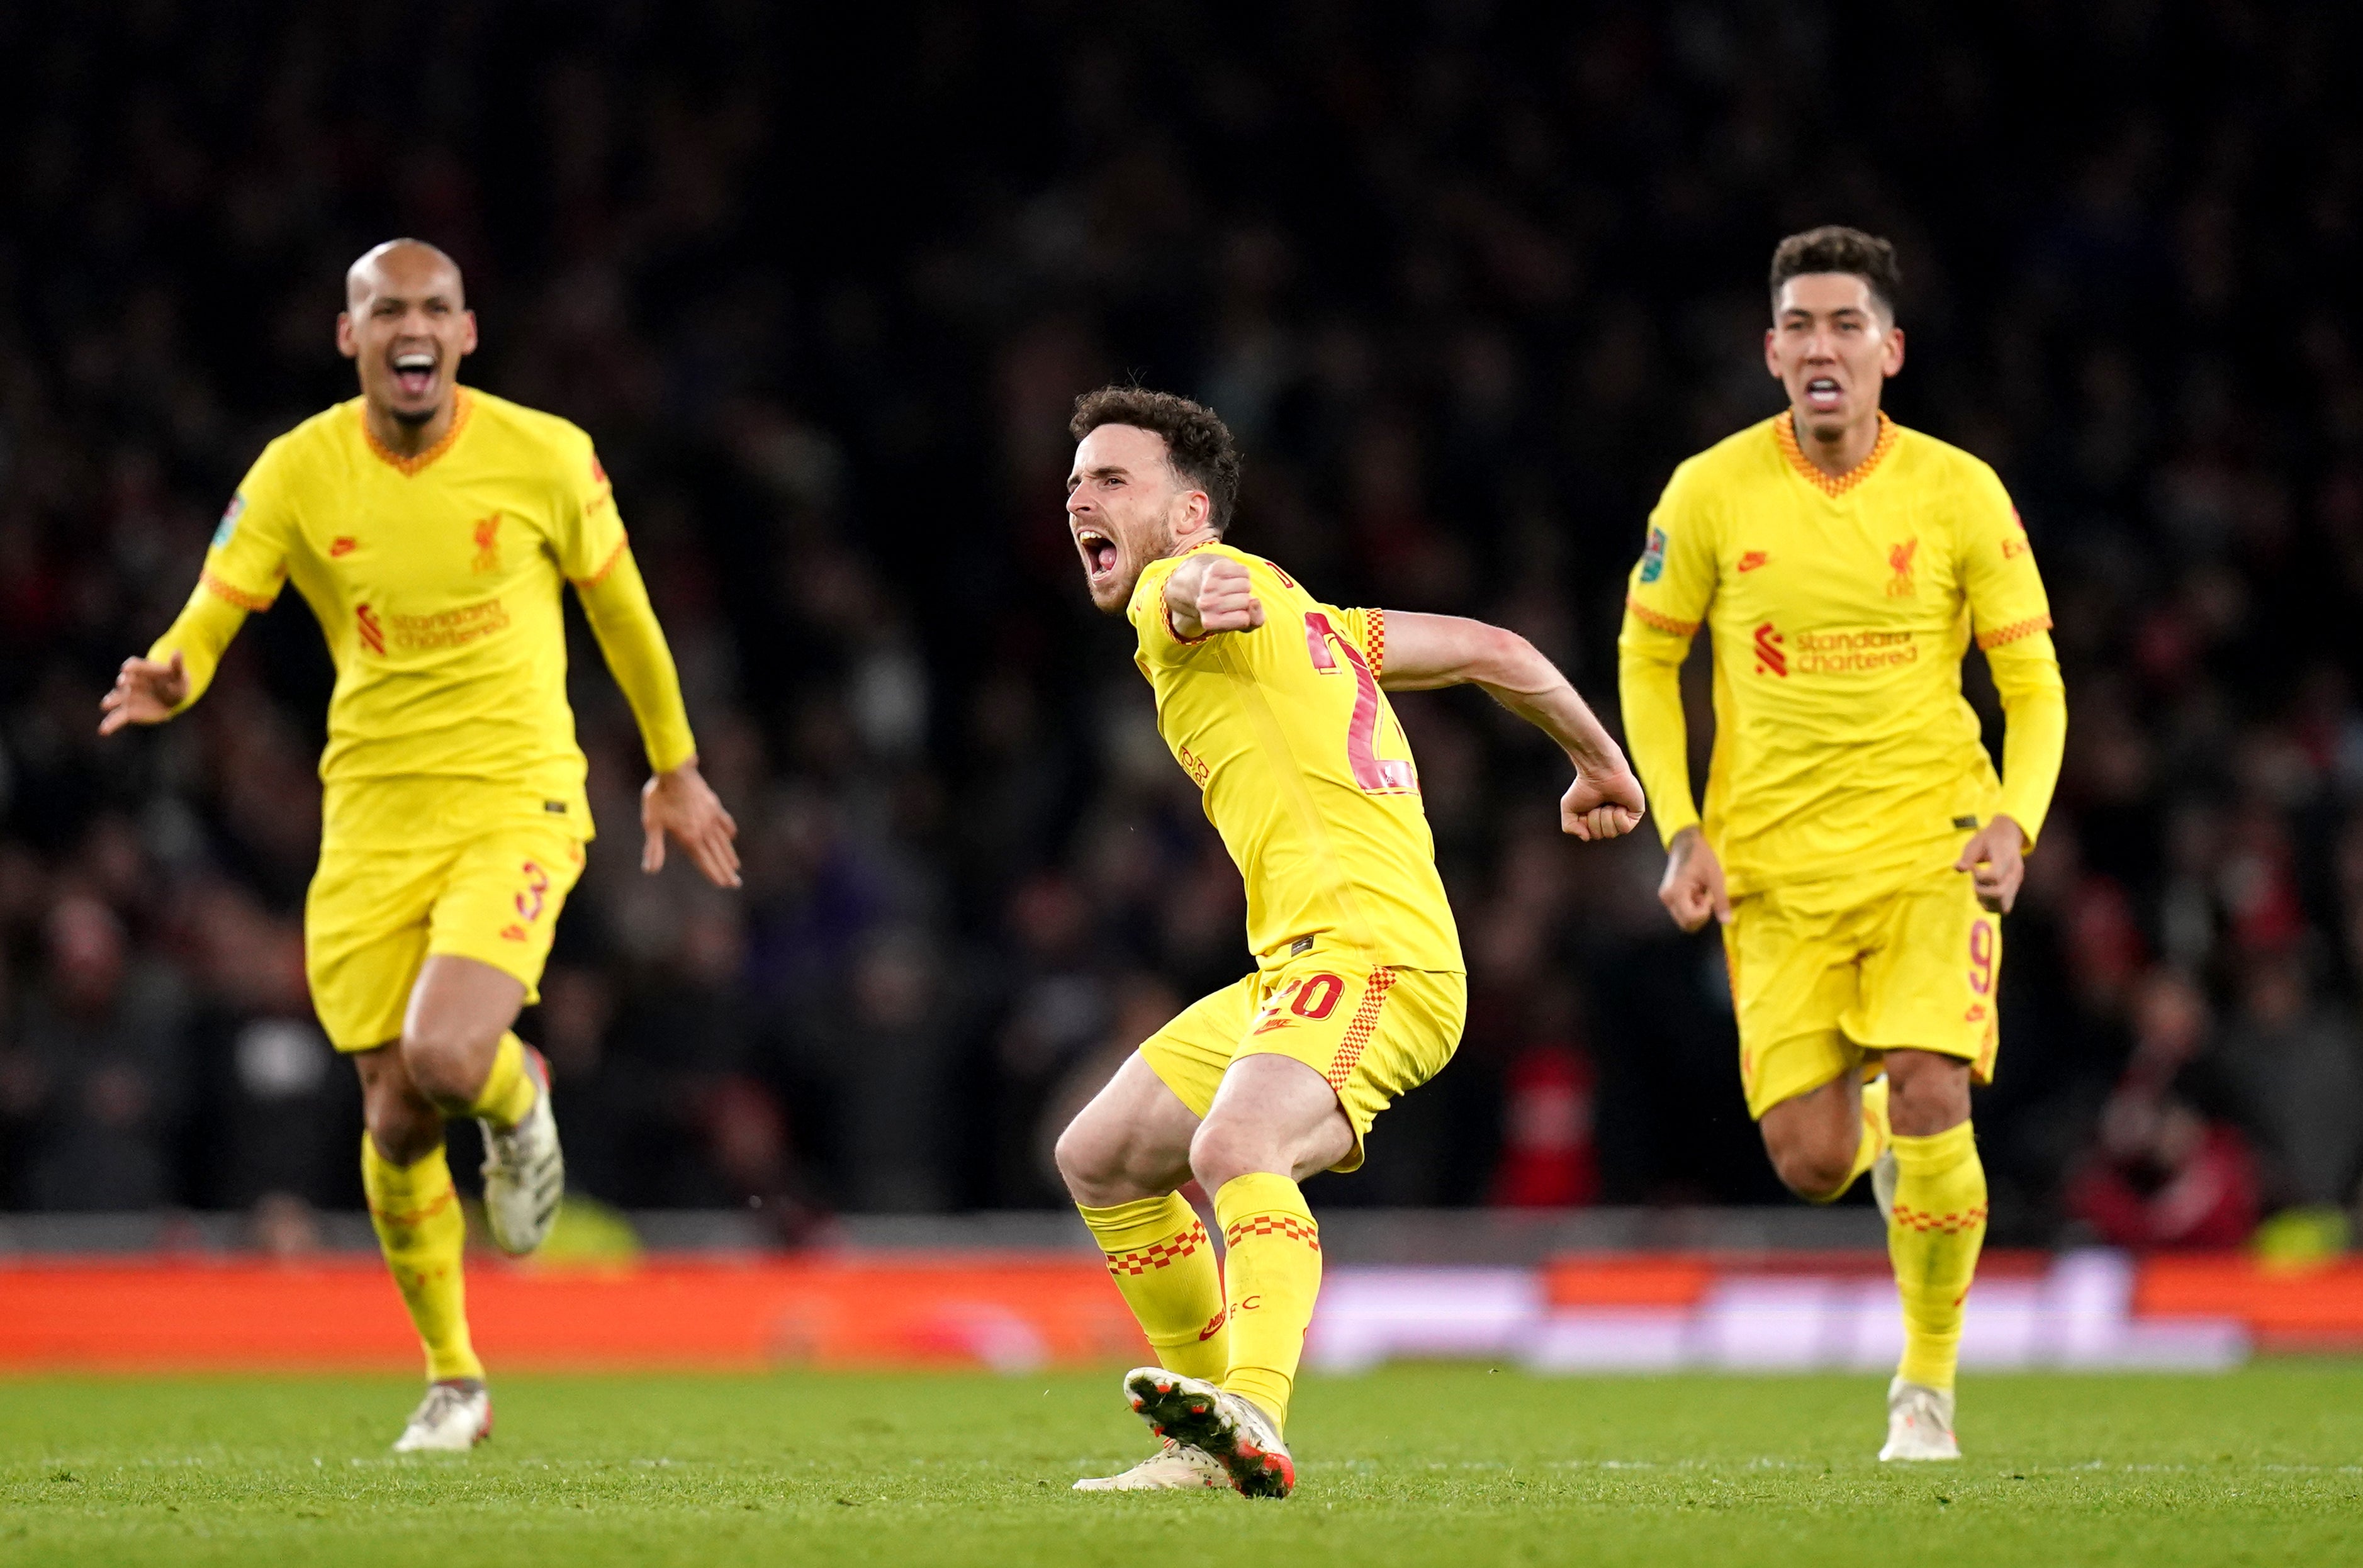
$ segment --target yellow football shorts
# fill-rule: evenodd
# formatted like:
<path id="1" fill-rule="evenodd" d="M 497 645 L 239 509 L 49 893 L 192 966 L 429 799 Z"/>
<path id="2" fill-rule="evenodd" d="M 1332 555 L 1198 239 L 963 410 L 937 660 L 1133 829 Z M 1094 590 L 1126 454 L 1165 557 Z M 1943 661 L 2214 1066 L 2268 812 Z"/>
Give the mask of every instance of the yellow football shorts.
<path id="1" fill-rule="evenodd" d="M 1865 1066 L 1891 1049 L 1912 1048 L 1969 1059 L 1977 1083 L 1991 1082 L 1998 1043 L 1997 985 L 2002 955 L 2000 919 L 1978 905 L 1970 876 L 1947 867 L 1897 886 L 1835 883 L 1777 888 L 1736 898 L 1724 936 L 1738 1029 L 1742 1076 L 1751 1117 Z"/>
<path id="2" fill-rule="evenodd" d="M 1449 1061 L 1459 1043 L 1466 1017 L 1467 978 L 1459 972 L 1358 966 L 1317 951 L 1272 971 L 1259 971 L 1191 1005 L 1139 1048 L 1144 1060 L 1196 1116 L 1204 1117 L 1232 1061 L 1258 1053 L 1285 1055 L 1305 1063 L 1328 1080 L 1353 1125 L 1356 1146 L 1334 1169 L 1351 1172 L 1363 1163 L 1363 1141 L 1375 1117 L 1398 1098 L 1434 1077 Z"/>
<path id="3" fill-rule="evenodd" d="M 305 920 L 306 970 L 315 1006 L 327 1036 L 338 1051 L 370 1050 L 399 1038 L 410 992 L 426 956 L 449 954 L 482 961 L 521 980 L 528 1005 L 535 1001 L 560 908 L 584 867 L 584 845 L 562 828 L 505 823 L 459 843 L 412 849 L 324 848 L 307 896 Z"/>

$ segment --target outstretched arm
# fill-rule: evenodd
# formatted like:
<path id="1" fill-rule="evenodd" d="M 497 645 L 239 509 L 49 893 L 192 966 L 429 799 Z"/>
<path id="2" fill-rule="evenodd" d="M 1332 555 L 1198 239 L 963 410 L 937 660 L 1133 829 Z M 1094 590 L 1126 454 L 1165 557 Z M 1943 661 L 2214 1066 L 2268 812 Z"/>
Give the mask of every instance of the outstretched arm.
<path id="1" fill-rule="evenodd" d="M 268 446 L 240 483 L 207 547 L 197 583 L 175 621 L 142 657 L 124 661 L 112 690 L 102 698 L 101 734 L 112 734 L 129 724 L 150 725 L 165 722 L 197 701 L 207 689 L 227 649 L 249 613 L 270 610 L 287 578 L 286 545 L 293 515 L 284 478 L 287 446 L 283 438 Z"/>
<path id="2" fill-rule="evenodd" d="M 1503 628 L 1464 618 L 1391 611 L 1385 613 L 1385 652 L 1380 683 L 1389 690 L 1426 690 L 1460 684 L 1476 684 L 1509 711 L 1550 736 L 1568 754 L 1579 775 L 1560 803 L 1563 831 L 1586 841 L 1612 838 L 1636 828 L 1647 808 L 1642 791 L 1616 743 L 1558 668 L 1525 638 Z"/>
<path id="3" fill-rule="evenodd" d="M 204 695 L 222 656 L 245 619 L 249 609 L 224 597 L 218 590 L 202 581 L 174 623 L 144 656 L 124 660 L 113 687 L 102 697 L 99 734 L 109 736 L 129 724 L 151 725 L 165 722 Z"/>
<path id="4" fill-rule="evenodd" d="M 627 549 L 620 551 L 597 579 L 575 585 L 593 631 L 640 728 L 652 774 L 643 790 L 644 870 L 653 873 L 664 865 L 666 834 L 679 840 L 700 870 L 718 887 L 739 887 L 739 861 L 735 848 L 736 823 L 700 773 L 675 667 L 635 561 Z"/>

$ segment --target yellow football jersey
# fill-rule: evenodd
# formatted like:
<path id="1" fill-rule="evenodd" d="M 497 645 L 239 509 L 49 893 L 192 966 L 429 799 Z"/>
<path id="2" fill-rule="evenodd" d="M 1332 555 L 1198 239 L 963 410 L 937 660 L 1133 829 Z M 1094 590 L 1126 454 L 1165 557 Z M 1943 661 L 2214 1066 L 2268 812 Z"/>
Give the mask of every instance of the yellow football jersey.
<path id="1" fill-rule="evenodd" d="M 1716 732 L 1703 823 L 1735 894 L 1782 881 L 1907 874 L 1953 859 L 1969 832 L 1999 812 L 2012 815 L 2032 838 L 2039 830 L 2058 772 L 2066 717 L 2047 596 L 2025 529 L 1991 468 L 1951 445 L 1886 421 L 1872 454 L 1847 476 L 1826 476 L 1801 452 L 1786 412 L 1725 440 L 1678 467 L 1649 522 L 1645 551 L 1630 575 L 1620 650 L 1627 736 L 1664 838 L 1703 819 L 1692 804 L 1674 675 L 1702 623 L 1713 634 Z M 1988 656 L 2010 715 L 2005 790 L 1981 744 L 1980 721 L 1961 693 L 1961 662 L 1972 633 Z"/>
<path id="2" fill-rule="evenodd" d="M 1126 613 L 1137 634 L 1137 663 L 1155 691 L 1159 734 L 1203 793 L 1204 809 L 1242 872 L 1248 903 L 1248 942 L 1263 968 L 1320 948 L 1347 948 L 1367 964 L 1452 972 L 1464 967 L 1457 932 L 1439 877 L 1407 740 L 1378 682 L 1384 658 L 1383 613 L 1323 605 L 1272 563 L 1217 542 L 1149 565 L 1137 582 Z M 1246 566 L 1267 618 L 1259 629 L 1182 639 L 1172 630 L 1163 600 L 1166 580 L 1197 549 L 1215 552 Z"/>
<path id="3" fill-rule="evenodd" d="M 464 834 L 506 814 L 560 820 L 590 835 L 584 766 L 565 690 L 567 660 L 560 594 L 563 581 L 594 582 L 624 558 L 627 540 L 588 435 L 566 420 L 462 387 L 450 433 L 432 449 L 405 459 L 380 447 L 365 428 L 359 398 L 332 407 L 270 443 L 240 485 L 208 549 L 200 588 L 250 612 L 267 609 L 290 580 L 319 619 L 337 673 L 323 756 L 324 837 L 349 845 L 400 846 Z"/>

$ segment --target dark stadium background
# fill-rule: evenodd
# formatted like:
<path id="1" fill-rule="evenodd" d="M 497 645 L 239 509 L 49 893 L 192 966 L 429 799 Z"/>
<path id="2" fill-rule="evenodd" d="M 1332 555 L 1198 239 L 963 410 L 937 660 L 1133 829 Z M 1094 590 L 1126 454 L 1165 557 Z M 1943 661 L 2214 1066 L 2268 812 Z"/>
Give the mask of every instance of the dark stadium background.
<path id="1" fill-rule="evenodd" d="M 1782 232 L 1834 219 L 1890 234 L 1903 251 L 1911 355 L 1892 411 L 1993 461 L 2016 496 L 2049 578 L 2073 718 L 2060 799 L 2009 934 L 2003 1078 L 1978 1110 L 2000 1242 L 2236 1241 L 2277 1210 L 2350 1205 L 2363 1148 L 2363 136 L 2352 109 L 2355 13 L 2335 5 L 1432 6 L 778 7 L 734 3 L 334 6 L 150 3 L 1 12 L 0 543 L 0 1209 L 256 1210 L 300 1237 L 306 1209 L 358 1209 L 355 1089 L 309 1023 L 297 920 L 315 845 L 326 657 L 295 595 L 250 627 L 202 708 L 161 733 L 100 744 L 95 699 L 186 594 L 215 515 L 265 439 L 352 388 L 328 337 L 345 264 L 380 237 L 416 234 L 460 258 L 484 328 L 474 383 L 576 419 L 594 433 L 679 658 L 709 772 L 743 825 L 744 895 L 636 872 L 638 741 L 586 638 L 575 683 L 603 835 L 528 1029 L 556 1061 L 575 1187 L 624 1209 L 761 1205 L 793 1236 L 831 1212 L 1048 1207 L 1050 1126 L 1169 1010 L 1244 967 L 1237 879 L 1155 734 L 1125 635 L 1090 613 L 1058 511 L 1071 397 L 1128 374 L 1212 401 L 1250 455 L 1237 537 L 1337 601 L 1481 613 L 1525 631 L 1612 712 L 1621 580 L 1672 463 L 1779 404 L 1758 359 L 1765 258 Z M 1473 972 L 1472 1019 L 1456 1066 L 1381 1122 L 1368 1172 L 1321 1184 L 1324 1205 L 1781 1202 L 1741 1109 L 1714 946 L 1675 935 L 1654 902 L 1655 838 L 1585 850 L 1554 835 L 1555 758 L 1478 699 L 1403 701 Z"/>

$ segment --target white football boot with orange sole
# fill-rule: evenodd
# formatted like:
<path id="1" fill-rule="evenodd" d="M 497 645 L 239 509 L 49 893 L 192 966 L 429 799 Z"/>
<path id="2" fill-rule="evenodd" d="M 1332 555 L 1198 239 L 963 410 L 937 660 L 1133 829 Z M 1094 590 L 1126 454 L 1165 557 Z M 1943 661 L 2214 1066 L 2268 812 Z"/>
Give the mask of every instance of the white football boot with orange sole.
<path id="1" fill-rule="evenodd" d="M 1157 1434 L 1185 1447 L 1198 1450 L 1220 1466 L 1236 1490 L 1250 1497 L 1285 1497 L 1296 1484 L 1292 1460 L 1270 1418 L 1249 1400 L 1201 1380 L 1183 1376 L 1160 1367 L 1144 1367 L 1127 1374 L 1124 1383 L 1128 1402 Z"/>

